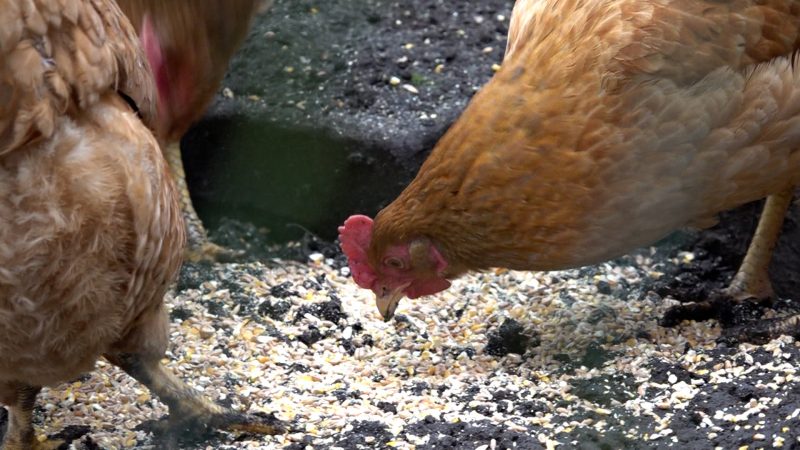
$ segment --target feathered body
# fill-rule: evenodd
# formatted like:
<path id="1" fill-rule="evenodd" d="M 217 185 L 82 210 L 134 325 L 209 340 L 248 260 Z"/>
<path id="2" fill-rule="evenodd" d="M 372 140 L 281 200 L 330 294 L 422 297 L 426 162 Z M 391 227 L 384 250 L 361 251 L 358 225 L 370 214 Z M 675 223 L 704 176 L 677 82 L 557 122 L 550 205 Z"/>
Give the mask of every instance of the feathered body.
<path id="1" fill-rule="evenodd" d="M 133 27 L 113 0 L 0 0 L 0 402 L 9 410 L 2 449 L 23 450 L 64 447 L 64 442 L 43 442 L 35 436 L 32 420 L 36 397 L 43 386 L 61 383 L 93 369 L 96 360 L 102 356 L 148 387 L 170 410 L 168 430 L 221 428 L 259 433 L 281 433 L 284 425 L 272 416 L 242 414 L 211 402 L 168 371 L 162 363 L 168 343 L 168 316 L 164 307 L 164 294 L 177 274 L 183 254 L 185 234 L 177 191 L 152 130 L 155 120 L 155 88 L 150 68 Z M 159 448 L 177 448 L 177 435 L 168 433 Z"/>
<path id="2" fill-rule="evenodd" d="M 92 369 L 97 358 L 104 353 L 146 348 L 162 355 L 167 343 L 167 323 L 162 299 L 179 266 L 185 237 L 176 193 L 158 146 L 146 124 L 154 123 L 154 84 L 135 32 L 114 3 L 105 1 L 49 0 L 0 0 L 0 220 L 0 399 L 4 398 L 3 386 L 17 382 L 38 386 L 57 384 Z M 139 116 L 120 93 L 134 100 Z"/>
<path id="3" fill-rule="evenodd" d="M 361 270 L 353 270 L 356 281 L 380 294 L 403 288 L 411 298 L 444 289 L 448 280 L 470 270 L 498 267 L 531 270 L 561 269 L 599 262 L 652 242 L 681 226 L 708 223 L 717 213 L 789 188 L 800 181 L 800 76 L 795 67 L 800 31 L 800 2 L 783 0 L 736 0 L 723 2 L 704 0 L 518 0 L 512 16 L 507 53 L 500 71 L 473 99 L 467 109 L 436 146 L 413 181 L 398 198 L 376 216 L 374 223 L 360 215 L 341 228 L 343 247 Z M 413 290 L 425 282 L 433 288 Z"/>

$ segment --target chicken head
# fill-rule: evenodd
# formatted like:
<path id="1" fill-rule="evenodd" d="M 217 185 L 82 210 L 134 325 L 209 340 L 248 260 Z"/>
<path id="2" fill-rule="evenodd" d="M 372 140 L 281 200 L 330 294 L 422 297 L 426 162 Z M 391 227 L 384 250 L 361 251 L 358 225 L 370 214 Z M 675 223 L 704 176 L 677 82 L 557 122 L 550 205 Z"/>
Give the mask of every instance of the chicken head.
<path id="1" fill-rule="evenodd" d="M 350 269 L 354 279 L 360 287 L 372 290 L 375 294 L 377 307 L 385 321 L 391 319 L 401 299 L 407 297 L 412 299 L 437 293 L 448 288 L 450 284 L 446 277 L 448 263 L 437 248 L 429 239 L 422 237 L 413 238 L 404 243 L 389 245 L 383 254 L 370 254 L 368 250 L 371 242 L 373 223 L 372 219 L 363 215 L 354 215 L 347 219 L 343 226 L 339 227 L 341 246 L 349 260 Z"/>

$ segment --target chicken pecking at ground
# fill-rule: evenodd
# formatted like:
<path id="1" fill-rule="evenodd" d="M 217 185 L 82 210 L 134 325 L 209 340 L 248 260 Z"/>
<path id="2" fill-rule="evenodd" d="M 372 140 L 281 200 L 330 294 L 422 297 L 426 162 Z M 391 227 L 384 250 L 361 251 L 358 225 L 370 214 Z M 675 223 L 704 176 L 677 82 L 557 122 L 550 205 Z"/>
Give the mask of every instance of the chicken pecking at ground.
<path id="1" fill-rule="evenodd" d="M 133 28 L 114 2 L 105 0 L 0 0 L 0 356 L 0 401 L 10 412 L 3 448 L 9 450 L 56 448 L 60 444 L 36 439 L 31 420 L 36 397 L 42 387 L 66 381 L 92 369 L 101 355 L 152 390 L 170 408 L 170 425 L 181 427 L 190 424 L 265 432 L 280 432 L 280 424 L 272 418 L 240 414 L 212 403 L 167 371 L 161 362 L 168 342 L 168 321 L 163 298 L 180 265 L 186 237 L 178 197 L 160 149 L 148 126 L 155 125 L 155 84 Z"/>
<path id="2" fill-rule="evenodd" d="M 209 241 L 206 230 L 194 209 L 185 179 L 180 146 L 180 140 L 192 124 L 201 118 L 220 86 L 231 58 L 246 37 L 255 14 L 270 7 L 273 0 L 206 0 L 202 1 L 180 0 L 118 0 L 118 4 L 137 30 L 154 73 L 158 92 L 157 136 L 162 143 L 164 152 L 181 194 L 181 204 L 186 222 L 188 239 L 187 258 L 191 260 L 228 260 L 239 256 L 237 252 L 219 246 Z"/>
<path id="3" fill-rule="evenodd" d="M 800 2 L 784 0 L 584 0 L 517 0 L 511 20 L 507 50 L 500 72 L 473 98 L 466 110 L 438 143 L 409 186 L 374 219 L 352 215 L 340 229 L 340 239 L 357 285 L 375 291 L 380 312 L 388 320 L 402 297 L 416 298 L 445 290 L 452 279 L 468 271 L 499 267 L 521 270 L 558 270 L 600 262 L 653 242 L 682 226 L 711 224 L 717 213 L 767 196 L 760 223 L 742 265 L 725 293 L 728 300 L 767 299 L 773 295 L 767 267 L 795 186 L 800 180 L 800 79 L 795 52 L 800 48 Z M 797 317 L 768 328 L 772 332 L 782 332 L 798 322 Z"/>

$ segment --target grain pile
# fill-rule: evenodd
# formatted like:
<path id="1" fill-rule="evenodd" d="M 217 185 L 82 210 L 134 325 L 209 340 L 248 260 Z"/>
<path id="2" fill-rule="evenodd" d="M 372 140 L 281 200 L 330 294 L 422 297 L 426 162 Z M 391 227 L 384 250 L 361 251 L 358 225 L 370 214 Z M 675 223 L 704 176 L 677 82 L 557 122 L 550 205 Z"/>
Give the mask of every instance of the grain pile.
<path id="1" fill-rule="evenodd" d="M 340 259 L 312 253 L 305 263 L 277 260 L 244 264 L 187 265 L 169 301 L 173 326 L 169 366 L 205 394 L 242 410 L 273 412 L 292 426 L 292 433 L 271 437 L 225 434 L 186 437 L 184 448 L 212 449 L 433 448 L 485 449 L 508 448 L 708 448 L 709 442 L 720 448 L 794 447 L 798 445 L 800 405 L 792 404 L 800 393 L 796 372 L 800 347 L 788 337 L 762 346 L 742 345 L 732 348 L 714 344 L 720 330 L 712 323 L 688 324 L 676 329 L 663 329 L 655 322 L 669 304 L 651 289 L 664 272 L 694 257 L 690 252 L 664 258 L 653 249 L 610 263 L 579 270 L 545 273 L 498 271 L 470 276 L 455 282 L 451 290 L 427 299 L 402 302 L 395 321 L 381 322 L 370 294 L 355 287 Z M 76 449 L 159 448 L 146 424 L 167 411 L 147 390 L 108 364 L 100 363 L 96 373 L 43 393 L 36 418 L 45 433 L 71 432 L 81 436 L 71 444 Z"/>

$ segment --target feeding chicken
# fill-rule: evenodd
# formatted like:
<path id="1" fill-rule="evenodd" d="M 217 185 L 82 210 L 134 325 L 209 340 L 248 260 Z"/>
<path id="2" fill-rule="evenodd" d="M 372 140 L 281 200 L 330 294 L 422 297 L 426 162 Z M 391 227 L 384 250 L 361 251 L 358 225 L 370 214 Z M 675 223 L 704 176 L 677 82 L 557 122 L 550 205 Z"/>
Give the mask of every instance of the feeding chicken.
<path id="1" fill-rule="evenodd" d="M 417 298 L 448 289 L 451 280 L 469 271 L 500 267 L 518 270 L 558 270 L 601 262 L 657 240 L 686 225 L 710 224 L 718 213 L 767 196 L 759 225 L 743 263 L 725 294 L 732 301 L 747 299 L 763 300 L 773 296 L 767 269 L 794 187 L 800 180 L 800 80 L 795 53 L 800 43 L 800 3 L 786 0 L 665 0 L 597 0 L 593 1 L 517 0 L 511 20 L 507 50 L 501 70 L 474 97 L 462 115 L 437 144 L 411 184 L 373 220 L 365 216 L 351 216 L 338 231 L 356 284 L 374 291 L 381 314 L 390 319 L 402 297 Z"/>
<path id="2" fill-rule="evenodd" d="M 168 321 L 163 298 L 180 265 L 185 239 L 178 197 L 159 147 L 149 128 L 155 121 L 155 89 L 152 76 L 133 28 L 114 2 L 99 0 L 0 0 L 0 356 L 0 400 L 10 411 L 3 446 L 5 450 L 56 448 L 60 443 L 37 440 L 30 420 L 40 388 L 69 380 L 91 370 L 101 355 L 155 392 L 170 408 L 170 424 L 178 428 L 189 424 L 275 433 L 281 428 L 275 419 L 240 414 L 212 403 L 170 373 L 161 362 L 168 343 Z"/>
<path id="3" fill-rule="evenodd" d="M 180 146 L 180 139 L 194 122 L 200 119 L 219 88 L 231 58 L 246 36 L 255 13 L 270 7 L 272 0 L 209 0 L 199 1 L 177 0 L 119 0 L 118 3 L 139 33 L 146 53 L 154 73 L 158 95 L 158 117 L 156 125 L 157 137 L 162 141 L 164 152 L 181 194 L 181 204 L 186 222 L 188 241 L 187 258 L 194 261 L 205 259 L 232 259 L 238 253 L 214 244 L 208 238 L 206 230 L 194 209 L 185 179 Z"/>

